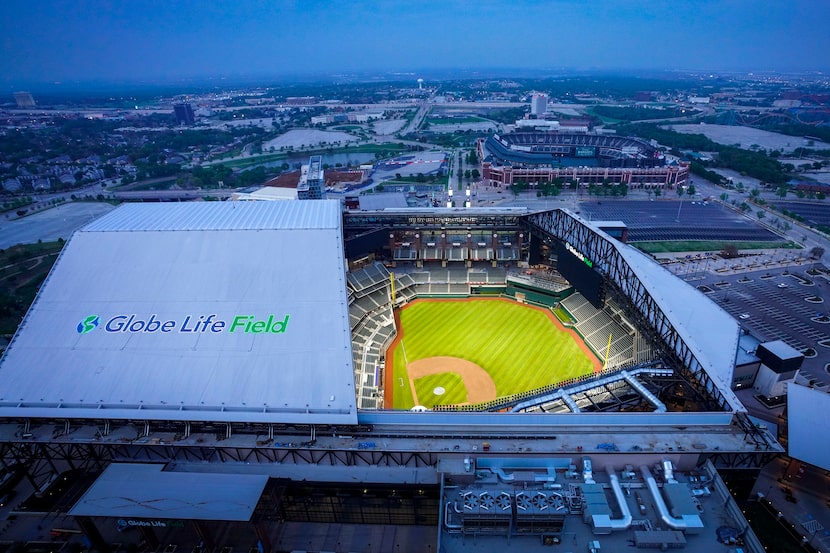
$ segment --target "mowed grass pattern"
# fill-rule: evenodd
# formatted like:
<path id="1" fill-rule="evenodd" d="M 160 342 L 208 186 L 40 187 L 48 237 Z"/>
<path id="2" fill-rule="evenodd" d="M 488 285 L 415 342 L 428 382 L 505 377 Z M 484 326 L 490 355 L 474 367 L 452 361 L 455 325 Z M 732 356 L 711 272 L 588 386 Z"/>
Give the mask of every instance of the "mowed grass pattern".
<path id="1" fill-rule="evenodd" d="M 420 405 L 430 408 L 436 405 L 450 405 L 467 403 L 467 391 L 460 376 L 452 373 L 444 373 L 442 374 L 428 375 L 415 380 L 415 389 Z M 435 395 L 434 390 L 438 387 L 443 387 L 446 392 L 442 395 Z"/>
<path id="2" fill-rule="evenodd" d="M 530 390 L 594 372 L 593 362 L 570 334 L 556 327 L 545 312 L 510 301 L 500 300 L 469 300 L 461 301 L 436 300 L 414 302 L 400 312 L 402 340 L 394 350 L 394 381 L 393 404 L 395 408 L 408 409 L 414 405 L 405 366 L 407 362 L 438 356 L 450 356 L 465 359 L 477 364 L 492 376 L 499 397 Z"/>

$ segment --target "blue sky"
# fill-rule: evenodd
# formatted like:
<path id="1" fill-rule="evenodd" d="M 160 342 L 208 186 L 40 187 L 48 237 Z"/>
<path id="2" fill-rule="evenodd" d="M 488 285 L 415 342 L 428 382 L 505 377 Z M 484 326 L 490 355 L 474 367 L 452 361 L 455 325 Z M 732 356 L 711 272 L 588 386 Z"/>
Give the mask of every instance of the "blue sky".
<path id="1" fill-rule="evenodd" d="M 830 66 L 829 2 L 825 0 L 732 0 L 668 1 L 656 0 L 440 1 L 422 0 L 391 1 L 175 0 L 6 0 L 0 4 L 0 35 L 4 55 L 0 57 L 0 78 L 9 86 L 60 81 L 166 81 L 197 77 L 249 77 L 364 71 L 412 71 L 461 68 L 470 69 L 515 68 L 613 70 L 639 69 L 772 70 L 827 70 Z"/>

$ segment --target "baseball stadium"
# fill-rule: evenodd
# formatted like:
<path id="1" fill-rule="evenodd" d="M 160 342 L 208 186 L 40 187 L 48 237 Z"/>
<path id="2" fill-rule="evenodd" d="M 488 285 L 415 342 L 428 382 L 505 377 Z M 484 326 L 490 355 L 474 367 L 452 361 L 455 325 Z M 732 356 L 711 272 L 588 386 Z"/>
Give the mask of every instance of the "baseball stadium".
<path id="1" fill-rule="evenodd" d="M 732 390 L 740 327 L 732 317 L 698 291 L 623 242 L 618 223 L 589 222 L 563 209 L 537 212 L 524 208 L 343 210 L 338 200 L 127 204 L 82 228 L 69 240 L 0 362 L 0 494 L 13 485 L 20 489 L 5 537 L 36 523 L 52 525 L 54 543 L 117 551 L 129 544 L 146 551 L 335 551 L 497 551 L 509 546 L 536 552 L 566 541 L 576 550 L 666 547 L 712 552 L 739 538 L 745 551 L 763 551 L 717 472 L 726 469 L 757 470 L 783 450 L 769 431 L 753 424 Z"/>
<path id="2" fill-rule="evenodd" d="M 673 188 L 684 185 L 688 177 L 688 165 L 684 163 L 670 162 L 653 146 L 640 138 L 601 134 L 583 133 L 524 131 L 492 135 L 478 141 L 478 153 L 483 162 L 483 176 L 488 183 L 509 185 L 522 182 L 528 183 L 561 179 L 576 183 L 583 187 L 601 183 L 622 184 L 632 188 Z"/>

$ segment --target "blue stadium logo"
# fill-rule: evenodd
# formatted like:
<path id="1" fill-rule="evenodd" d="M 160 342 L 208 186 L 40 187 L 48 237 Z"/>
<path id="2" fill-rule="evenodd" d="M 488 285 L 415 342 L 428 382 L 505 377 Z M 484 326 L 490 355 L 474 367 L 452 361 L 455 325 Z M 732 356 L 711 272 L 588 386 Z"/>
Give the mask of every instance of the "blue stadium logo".
<path id="1" fill-rule="evenodd" d="M 79 323 L 77 327 L 77 332 L 82 335 L 92 331 L 93 330 L 98 327 L 100 323 L 100 319 L 98 315 L 89 315 Z"/>

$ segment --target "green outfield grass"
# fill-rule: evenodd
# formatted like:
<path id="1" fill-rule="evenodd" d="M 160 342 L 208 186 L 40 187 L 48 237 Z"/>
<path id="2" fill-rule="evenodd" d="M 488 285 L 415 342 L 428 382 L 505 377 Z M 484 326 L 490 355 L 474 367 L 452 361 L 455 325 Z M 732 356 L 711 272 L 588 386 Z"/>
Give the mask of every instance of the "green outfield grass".
<path id="1" fill-rule="evenodd" d="M 418 301 L 404 308 L 400 313 L 402 339 L 387 358 L 393 358 L 393 408 L 408 409 L 414 406 L 406 368 L 408 362 L 436 356 L 451 356 L 468 360 L 480 366 L 492 377 L 499 397 L 542 387 L 593 372 L 592 361 L 577 344 L 570 334 L 558 329 L 545 312 L 510 301 L 494 300 L 475 300 L 457 301 L 436 300 L 432 301 Z M 443 386 L 448 392 L 442 398 L 434 400 L 444 404 L 455 403 L 447 399 L 458 376 L 452 372 L 418 379 L 416 390 L 422 402 L 428 397 L 435 398 L 431 391 L 436 386 Z M 429 395 L 422 397 L 420 381 L 428 378 Z"/>
<path id="2" fill-rule="evenodd" d="M 441 374 L 425 376 L 415 380 L 415 388 L 421 405 L 430 408 L 436 405 L 451 405 L 465 403 L 467 400 L 467 392 L 461 377 L 452 373 Z M 438 387 L 443 387 L 446 392 L 442 395 L 435 395 L 434 390 Z"/>

